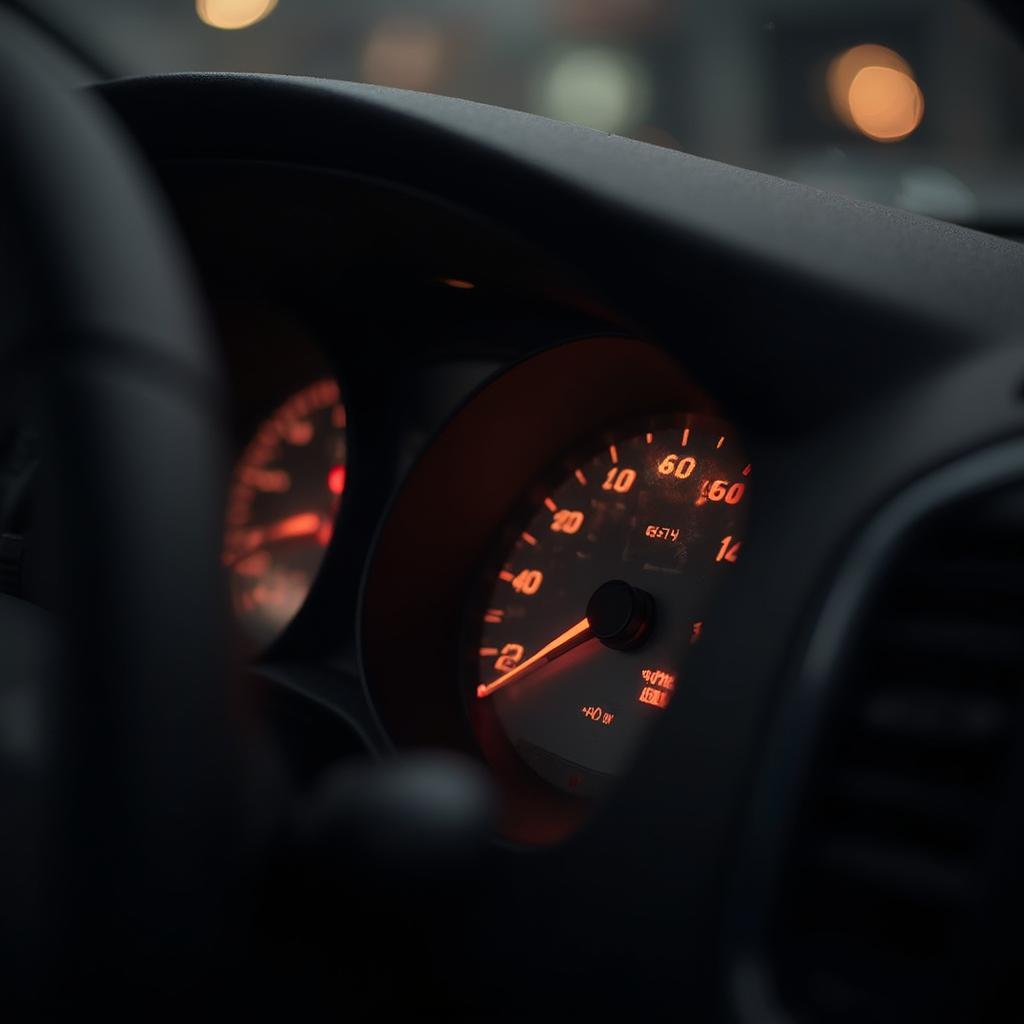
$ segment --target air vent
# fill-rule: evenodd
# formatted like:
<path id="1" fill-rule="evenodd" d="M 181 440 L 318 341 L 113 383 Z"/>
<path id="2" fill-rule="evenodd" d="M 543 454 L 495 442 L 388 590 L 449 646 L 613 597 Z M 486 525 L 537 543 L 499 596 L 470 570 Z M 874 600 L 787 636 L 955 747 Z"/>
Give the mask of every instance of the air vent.
<path id="1" fill-rule="evenodd" d="M 1024 705 L 1024 485 L 970 499 L 935 514 L 908 535 L 865 613 L 852 659 L 837 682 L 835 702 L 823 732 L 787 862 L 778 915 L 773 926 L 775 973 L 781 997 L 798 1019 L 836 1021 L 975 1020 L 1005 958 L 997 945 L 999 901 L 1016 880 L 1001 875 L 1018 765 Z"/>

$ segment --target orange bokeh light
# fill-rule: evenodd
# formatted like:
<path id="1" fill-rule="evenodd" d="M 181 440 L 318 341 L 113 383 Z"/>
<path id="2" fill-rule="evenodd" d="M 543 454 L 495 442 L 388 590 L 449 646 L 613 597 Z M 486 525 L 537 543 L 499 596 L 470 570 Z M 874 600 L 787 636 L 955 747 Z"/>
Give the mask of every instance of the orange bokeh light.
<path id="1" fill-rule="evenodd" d="M 886 47 L 875 44 L 862 44 L 845 51 L 832 61 L 827 72 L 827 86 L 831 106 L 837 117 L 849 128 L 879 142 L 892 142 L 908 137 L 920 124 L 924 111 L 924 97 L 906 60 L 898 53 Z"/>
<path id="2" fill-rule="evenodd" d="M 912 77 L 894 69 L 873 66 L 862 69 L 850 85 L 849 98 L 851 116 L 860 132 L 877 141 L 897 141 L 910 135 L 917 127 L 922 119 L 924 105 L 922 92 Z"/>
<path id="3" fill-rule="evenodd" d="M 236 30 L 246 28 L 261 21 L 271 14 L 277 5 L 277 0 L 196 0 L 196 11 L 200 19 L 206 24 L 212 27 L 225 30 Z"/>
<path id="4" fill-rule="evenodd" d="M 392 16 L 382 20 L 373 27 L 364 45 L 361 64 L 362 79 L 368 83 L 426 92 L 435 90 L 440 86 L 452 57 L 447 39 L 440 29 L 429 21 L 413 16 Z"/>

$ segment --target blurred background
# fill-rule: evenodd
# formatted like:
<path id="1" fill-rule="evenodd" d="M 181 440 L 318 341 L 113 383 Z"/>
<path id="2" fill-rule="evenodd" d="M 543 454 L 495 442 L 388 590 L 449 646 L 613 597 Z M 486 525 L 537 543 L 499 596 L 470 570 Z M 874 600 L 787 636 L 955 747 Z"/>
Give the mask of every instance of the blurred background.
<path id="1" fill-rule="evenodd" d="M 1024 53 L 1009 28 L 984 2 L 903 0 L 439 0 L 21 0 L 76 41 L 104 74 L 116 75 L 189 70 L 257 71 L 319 76 L 440 93 L 525 110 L 947 219 L 1015 234 L 1024 221 Z"/>

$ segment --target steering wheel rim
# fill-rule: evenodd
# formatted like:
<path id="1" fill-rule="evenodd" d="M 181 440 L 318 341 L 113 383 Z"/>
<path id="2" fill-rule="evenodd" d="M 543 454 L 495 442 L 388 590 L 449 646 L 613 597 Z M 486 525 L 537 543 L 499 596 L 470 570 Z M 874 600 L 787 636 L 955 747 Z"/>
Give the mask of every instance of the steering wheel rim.
<path id="1" fill-rule="evenodd" d="M 56 622 L 26 631 L 17 602 L 0 604 L 0 675 L 17 663 L 10 646 L 52 644 L 62 667 L 45 678 L 6 678 L 5 694 L 19 693 L 34 709 L 31 750 L 13 751 L 0 740 L 0 803 L 8 836 L 0 860 L 0 952 L 6 989 L 35 1000 L 43 983 L 51 1000 L 96 984 L 123 992 L 188 983 L 201 975 L 203 955 L 222 922 L 239 832 L 219 556 L 224 460 L 220 375 L 184 254 L 145 170 L 97 102 L 63 87 L 60 58 L 12 15 L 0 12 L 0 346 L 3 364 L 24 374 L 43 411 L 44 469 L 38 482 L 39 520 L 28 545 Z"/>

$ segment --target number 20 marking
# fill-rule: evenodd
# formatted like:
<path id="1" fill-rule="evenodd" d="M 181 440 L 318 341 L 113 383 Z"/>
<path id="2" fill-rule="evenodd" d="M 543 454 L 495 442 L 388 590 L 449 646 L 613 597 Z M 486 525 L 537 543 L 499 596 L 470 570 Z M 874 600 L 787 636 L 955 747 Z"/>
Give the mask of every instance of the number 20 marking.
<path id="1" fill-rule="evenodd" d="M 578 532 L 584 521 L 584 513 L 578 510 L 560 509 L 554 513 L 550 528 L 551 532 L 559 532 L 567 534 L 574 534 Z"/>

